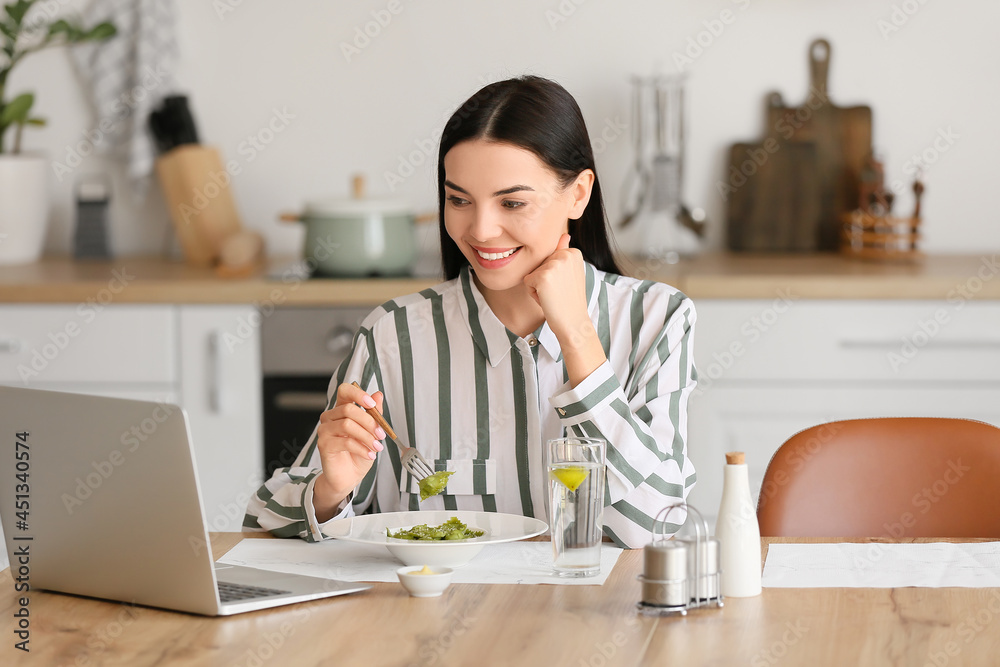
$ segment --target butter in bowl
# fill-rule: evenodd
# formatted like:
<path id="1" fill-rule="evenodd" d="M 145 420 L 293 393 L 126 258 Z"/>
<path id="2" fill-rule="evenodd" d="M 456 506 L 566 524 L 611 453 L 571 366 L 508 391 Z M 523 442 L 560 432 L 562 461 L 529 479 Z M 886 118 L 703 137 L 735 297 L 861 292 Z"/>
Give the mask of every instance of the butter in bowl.
<path id="1" fill-rule="evenodd" d="M 445 567 L 432 567 L 425 565 L 412 565 L 397 569 L 397 576 L 400 582 L 412 597 L 424 598 L 440 596 L 450 585 L 453 569 Z"/>

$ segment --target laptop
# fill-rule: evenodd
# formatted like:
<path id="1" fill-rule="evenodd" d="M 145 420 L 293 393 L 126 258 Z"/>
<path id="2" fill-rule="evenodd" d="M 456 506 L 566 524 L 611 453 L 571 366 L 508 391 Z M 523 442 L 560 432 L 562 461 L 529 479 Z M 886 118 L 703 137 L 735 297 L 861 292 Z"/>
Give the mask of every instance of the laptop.
<path id="1" fill-rule="evenodd" d="M 186 412 L 181 407 L 170 404 L 13 387 L 0 387 L 0 512 L 12 573 L 27 564 L 30 588 L 60 592 L 210 616 L 228 615 L 365 590 L 369 585 L 213 563 Z"/>

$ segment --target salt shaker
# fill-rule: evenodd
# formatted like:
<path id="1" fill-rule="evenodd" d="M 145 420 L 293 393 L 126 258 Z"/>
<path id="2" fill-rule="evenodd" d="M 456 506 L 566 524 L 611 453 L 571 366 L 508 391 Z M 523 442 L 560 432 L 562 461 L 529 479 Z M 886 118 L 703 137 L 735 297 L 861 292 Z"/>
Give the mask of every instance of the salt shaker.
<path id="1" fill-rule="evenodd" d="M 642 582 L 642 600 L 645 605 L 656 607 L 682 607 L 689 604 L 691 596 L 688 577 L 688 544 L 677 541 L 662 541 L 649 544 L 644 549 L 644 574 L 639 577 Z"/>
<path id="2" fill-rule="evenodd" d="M 716 526 L 715 534 L 720 543 L 721 577 L 721 592 L 726 597 L 749 597 L 761 594 L 761 547 L 759 526 L 750 493 L 747 468 L 744 452 L 726 453 L 727 463 L 725 467 L 723 493 Z"/>

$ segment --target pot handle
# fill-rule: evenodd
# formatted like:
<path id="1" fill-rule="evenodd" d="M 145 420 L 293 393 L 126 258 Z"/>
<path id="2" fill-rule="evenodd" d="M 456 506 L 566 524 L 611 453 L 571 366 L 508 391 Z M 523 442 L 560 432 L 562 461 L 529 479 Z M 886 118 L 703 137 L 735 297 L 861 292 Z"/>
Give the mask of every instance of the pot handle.
<path id="1" fill-rule="evenodd" d="M 279 220 L 284 223 L 295 223 L 301 221 L 301 214 L 296 213 L 284 212 L 279 215 Z"/>

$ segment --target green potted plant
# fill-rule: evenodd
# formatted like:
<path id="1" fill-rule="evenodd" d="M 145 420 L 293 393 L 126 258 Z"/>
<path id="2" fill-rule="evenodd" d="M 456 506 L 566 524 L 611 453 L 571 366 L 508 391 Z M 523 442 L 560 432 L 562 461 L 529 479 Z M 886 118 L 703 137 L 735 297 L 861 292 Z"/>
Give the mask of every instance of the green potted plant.
<path id="1" fill-rule="evenodd" d="M 0 20 L 0 264 L 34 262 L 41 254 L 48 217 L 48 167 L 45 155 L 21 153 L 21 139 L 26 126 L 45 126 L 45 120 L 33 114 L 34 93 L 24 92 L 14 95 L 7 90 L 10 72 L 28 55 L 46 48 L 89 41 L 103 41 L 116 34 L 115 25 L 104 22 L 87 29 L 64 19 L 53 20 L 41 14 L 53 3 L 41 3 L 40 11 L 30 12 L 39 0 L 19 0 L 4 5 Z"/>

